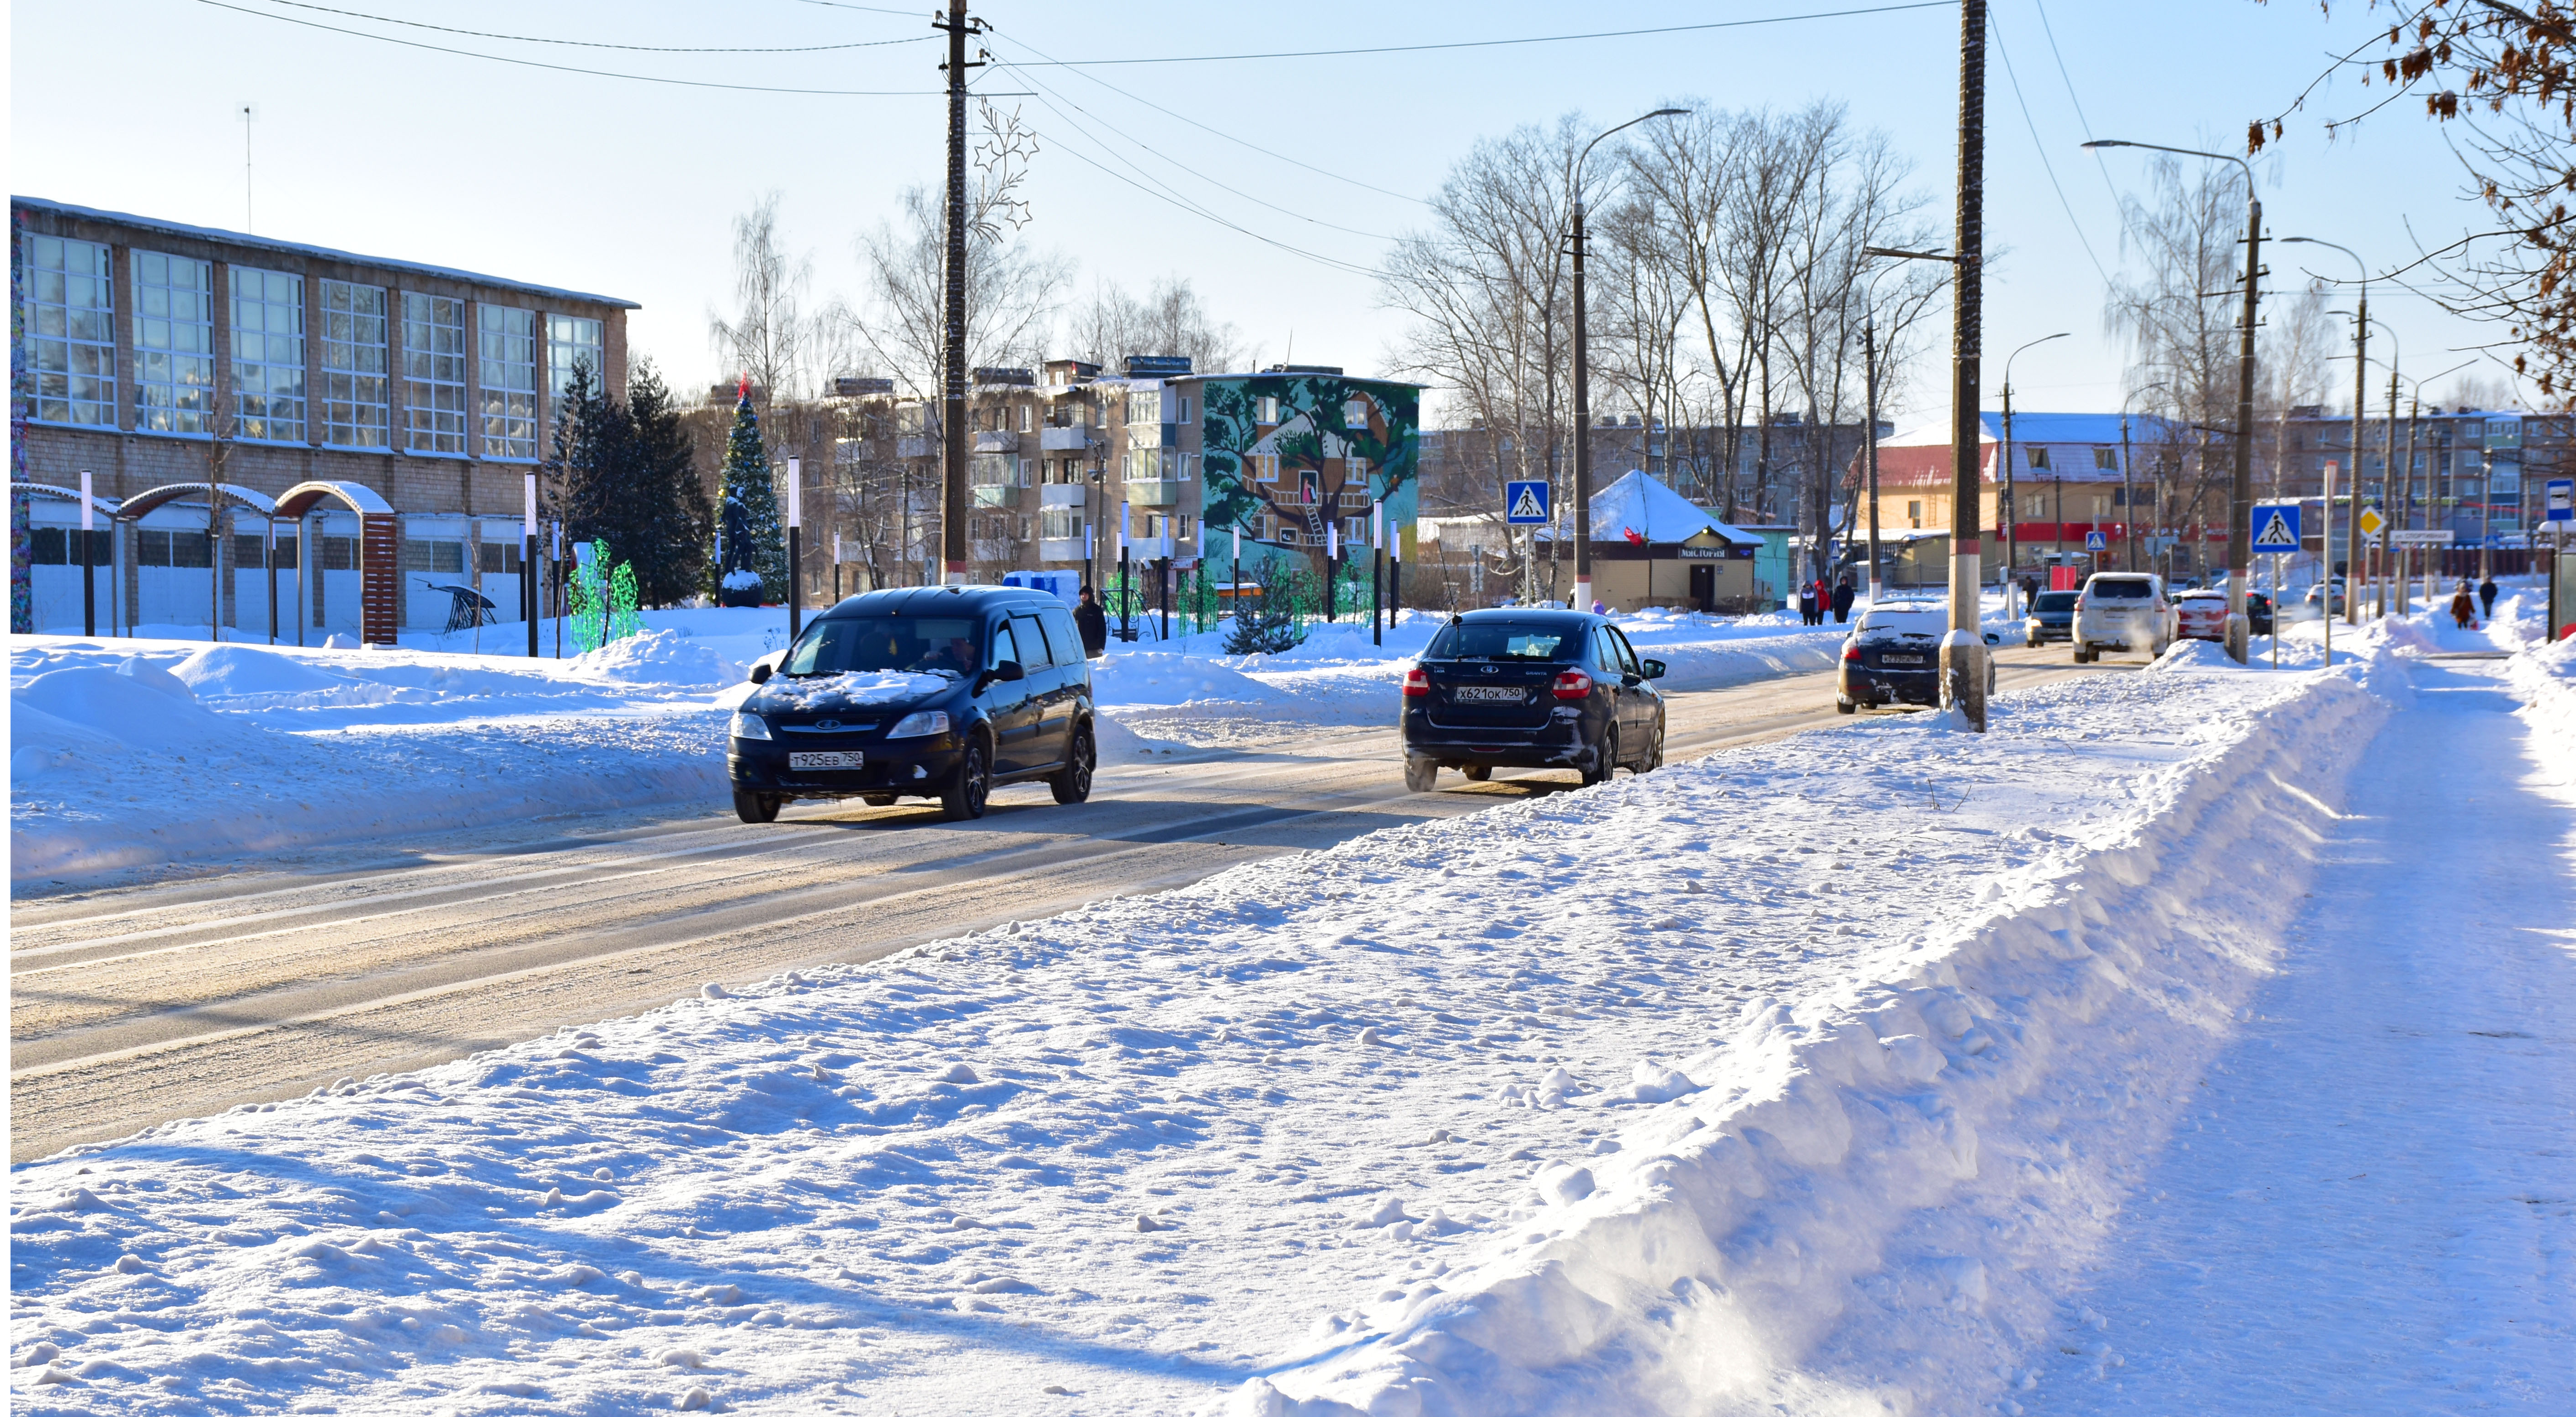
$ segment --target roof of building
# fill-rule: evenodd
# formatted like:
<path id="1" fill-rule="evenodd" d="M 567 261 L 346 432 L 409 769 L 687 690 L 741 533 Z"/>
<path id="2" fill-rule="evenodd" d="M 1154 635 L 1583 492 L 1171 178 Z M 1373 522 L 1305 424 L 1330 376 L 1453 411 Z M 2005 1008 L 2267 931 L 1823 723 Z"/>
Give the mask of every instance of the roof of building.
<path id="1" fill-rule="evenodd" d="M 2016 411 L 2012 422 L 2015 444 L 2115 444 L 2121 441 L 2123 415 L 2116 413 L 2071 413 Z M 1900 430 L 1896 436 L 1881 440 L 1881 448 L 1949 446 L 1952 430 L 1947 420 Z M 2153 414 L 2128 414 L 2129 435 L 2133 441 L 2149 441 L 2162 427 L 2163 419 Z M 1980 411 L 1981 442 L 2002 442 L 2003 420 L 2000 411 Z"/>
<path id="2" fill-rule="evenodd" d="M 624 309 L 641 309 L 640 303 L 619 298 L 417 262 L 358 254 L 326 247 L 130 214 L 91 208 L 34 197 L 12 195 L 12 206 L 52 212 L 75 218 L 117 224 L 141 230 L 239 246 L 338 261 L 396 271 L 404 271 L 495 288 L 582 301 Z"/>
<path id="3" fill-rule="evenodd" d="M 1763 538 L 1724 522 L 1642 470 L 1632 469 L 1590 498 L 1591 533 L 1593 541 L 1625 541 L 1632 530 L 1648 544 L 1679 544 L 1705 532 L 1736 545 L 1760 545 Z M 1547 531 L 1541 531 L 1539 539 L 1549 539 Z"/>

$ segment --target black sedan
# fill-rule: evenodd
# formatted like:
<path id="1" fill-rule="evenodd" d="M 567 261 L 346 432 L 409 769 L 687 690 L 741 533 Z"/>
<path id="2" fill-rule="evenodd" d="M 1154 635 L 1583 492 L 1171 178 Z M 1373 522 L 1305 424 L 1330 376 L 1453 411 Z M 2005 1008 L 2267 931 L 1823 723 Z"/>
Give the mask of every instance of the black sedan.
<path id="1" fill-rule="evenodd" d="M 2034 599 L 2025 623 L 2026 643 L 2035 646 L 2047 643 L 2052 640 L 2071 642 L 2074 613 L 2079 591 L 2042 591 Z"/>
<path id="2" fill-rule="evenodd" d="M 1948 606 L 1938 601 L 1900 601 L 1871 607 L 1849 633 L 1842 649 L 1837 676 L 1837 711 L 1852 714 L 1860 707 L 1910 704 L 1937 708 L 1940 702 L 1940 646 L 1949 626 Z M 1994 660 L 1987 657 L 1987 694 L 1994 692 Z M 1984 641 L 1991 646 L 2000 638 L 1988 632 Z"/>
<path id="3" fill-rule="evenodd" d="M 1639 658 L 1620 630 L 1605 617 L 1577 612 L 1504 609 L 1468 612 L 1445 625 L 1404 679 L 1400 726 L 1408 790 L 1431 791 L 1443 766 L 1481 782 L 1498 766 L 1575 769 L 1587 784 L 1607 781 L 1620 766 L 1640 774 L 1662 765 L 1666 722 L 1665 705 L 1653 682 L 1665 673 L 1662 661 Z"/>
<path id="4" fill-rule="evenodd" d="M 1089 793 L 1097 755 L 1088 664 L 1074 621 L 1059 598 L 1007 586 L 881 590 L 845 600 L 807 625 L 774 676 L 765 665 L 753 671 L 758 688 L 732 718 L 727 763 L 736 813 L 746 822 L 771 822 L 788 799 L 856 797 L 874 806 L 907 796 L 936 798 L 952 821 L 980 817 L 995 785 L 1045 780 L 1059 803 L 1081 802 Z"/>

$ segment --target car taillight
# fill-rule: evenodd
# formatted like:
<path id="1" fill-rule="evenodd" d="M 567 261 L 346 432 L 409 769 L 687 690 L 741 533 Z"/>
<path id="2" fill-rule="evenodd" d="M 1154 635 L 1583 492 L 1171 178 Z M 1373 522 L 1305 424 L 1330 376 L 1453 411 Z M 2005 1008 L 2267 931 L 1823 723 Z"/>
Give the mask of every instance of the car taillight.
<path id="1" fill-rule="evenodd" d="M 1417 697 L 1428 696 L 1430 692 L 1430 683 L 1424 670 L 1418 667 L 1408 671 L 1404 677 L 1402 692 L 1405 697 Z"/>
<path id="2" fill-rule="evenodd" d="M 1860 648 L 1856 642 L 1846 644 L 1841 657 L 1846 661 L 1858 661 L 1862 658 Z"/>
<path id="3" fill-rule="evenodd" d="M 1569 702 L 1580 701 L 1589 697 L 1593 689 L 1593 679 L 1583 671 L 1570 669 L 1559 674 L 1550 685 L 1556 699 Z"/>

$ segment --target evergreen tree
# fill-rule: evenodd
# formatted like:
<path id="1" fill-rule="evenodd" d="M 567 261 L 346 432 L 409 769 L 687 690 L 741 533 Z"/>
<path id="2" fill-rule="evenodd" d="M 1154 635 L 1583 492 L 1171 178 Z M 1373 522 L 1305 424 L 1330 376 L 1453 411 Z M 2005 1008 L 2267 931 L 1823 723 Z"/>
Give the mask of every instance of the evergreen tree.
<path id="1" fill-rule="evenodd" d="M 714 517 L 705 486 L 696 469 L 695 440 L 669 391 L 650 361 L 639 359 L 628 385 L 629 433 L 627 447 L 640 509 L 636 526 L 639 538 L 629 556 L 635 568 L 639 599 L 646 605 L 674 605 L 702 589 L 708 581 L 707 560 Z"/>
<path id="2" fill-rule="evenodd" d="M 747 378 L 743 382 L 723 466 L 719 514 L 722 531 L 722 554 L 716 588 L 720 604 L 726 594 L 725 582 L 737 572 L 747 571 L 760 579 L 759 597 L 765 602 L 784 602 L 788 590 L 782 517 Z"/>

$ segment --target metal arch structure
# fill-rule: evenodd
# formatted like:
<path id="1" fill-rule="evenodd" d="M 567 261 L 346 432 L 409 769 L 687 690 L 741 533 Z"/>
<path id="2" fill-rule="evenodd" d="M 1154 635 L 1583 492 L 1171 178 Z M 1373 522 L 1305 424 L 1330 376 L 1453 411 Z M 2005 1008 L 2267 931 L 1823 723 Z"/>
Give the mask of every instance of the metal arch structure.
<path id="1" fill-rule="evenodd" d="M 35 496 L 45 496 L 78 504 L 82 495 L 75 489 L 48 484 L 21 481 L 10 483 L 10 492 Z M 112 519 L 120 516 L 120 504 L 114 499 L 92 495 L 89 499 L 91 506 L 99 515 Z"/>
<path id="2" fill-rule="evenodd" d="M 156 487 L 124 500 L 118 515 L 124 520 L 135 521 L 165 504 L 191 496 L 212 497 L 219 493 L 224 499 L 256 510 L 265 515 L 273 515 L 274 503 L 264 494 L 235 484 L 184 482 Z"/>
<path id="3" fill-rule="evenodd" d="M 380 493 L 359 483 L 344 481 L 310 481 L 288 488 L 269 508 L 272 521 L 298 521 L 326 500 L 336 501 L 360 519 L 359 557 L 362 643 L 393 646 L 398 637 L 398 541 L 394 510 Z M 302 564 L 319 569 L 314 559 L 308 556 Z"/>

